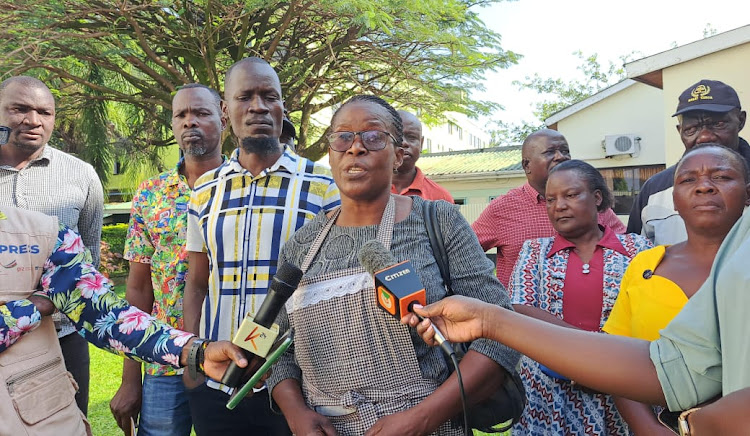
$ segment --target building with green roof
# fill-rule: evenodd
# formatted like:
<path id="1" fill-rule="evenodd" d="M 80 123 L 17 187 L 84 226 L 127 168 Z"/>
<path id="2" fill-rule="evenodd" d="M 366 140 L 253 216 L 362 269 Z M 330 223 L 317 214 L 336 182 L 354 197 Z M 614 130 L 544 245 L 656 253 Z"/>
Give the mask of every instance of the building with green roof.
<path id="1" fill-rule="evenodd" d="M 463 151 L 459 151 L 440 153 L 422 154 L 417 163 L 418 167 L 431 179 L 449 191 L 457 203 L 461 205 L 461 212 L 469 223 L 473 222 L 493 198 L 506 193 L 511 189 L 522 185 L 527 180 L 521 165 L 521 146 L 510 147 L 497 147 Z"/>

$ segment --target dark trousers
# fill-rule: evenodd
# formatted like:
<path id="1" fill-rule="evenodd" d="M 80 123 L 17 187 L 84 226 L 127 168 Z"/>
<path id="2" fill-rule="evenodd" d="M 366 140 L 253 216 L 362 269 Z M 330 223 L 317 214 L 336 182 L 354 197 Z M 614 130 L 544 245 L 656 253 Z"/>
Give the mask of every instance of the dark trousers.
<path id="1" fill-rule="evenodd" d="M 87 416 L 89 395 L 90 365 L 90 359 L 88 343 L 83 337 L 76 333 L 72 333 L 59 339 L 65 364 L 67 369 L 73 376 L 78 385 L 78 391 L 75 396 L 76 402 L 80 410 Z"/>
<path id="2" fill-rule="evenodd" d="M 221 391 L 210 388 L 204 384 L 196 388 L 187 390 L 195 433 L 199 436 L 212 436 L 216 435 L 225 436 L 245 436 L 249 435 L 258 436 L 290 436 L 291 432 L 284 417 L 271 411 L 268 391 L 264 390 L 244 399 L 234 410 L 227 409 L 226 404 L 230 396 Z"/>

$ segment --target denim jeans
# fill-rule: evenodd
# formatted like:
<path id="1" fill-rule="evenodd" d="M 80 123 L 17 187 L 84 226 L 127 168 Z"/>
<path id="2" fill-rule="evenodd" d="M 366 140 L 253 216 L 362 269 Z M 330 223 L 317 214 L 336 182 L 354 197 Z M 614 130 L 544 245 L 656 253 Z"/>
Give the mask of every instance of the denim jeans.
<path id="1" fill-rule="evenodd" d="M 190 436 L 192 424 L 190 408 L 184 385 L 182 381 L 182 376 L 154 376 L 146 374 L 143 381 L 142 404 L 138 429 L 138 436 Z"/>

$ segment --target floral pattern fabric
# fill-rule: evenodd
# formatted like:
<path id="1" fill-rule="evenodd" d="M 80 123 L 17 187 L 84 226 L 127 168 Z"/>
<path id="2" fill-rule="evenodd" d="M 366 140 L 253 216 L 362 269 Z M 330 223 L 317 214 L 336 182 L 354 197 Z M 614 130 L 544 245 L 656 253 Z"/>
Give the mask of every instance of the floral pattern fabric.
<path id="1" fill-rule="evenodd" d="M 629 428 L 618 412 L 611 396 L 586 391 L 568 382 L 553 378 L 542 372 L 538 363 L 524 356 L 521 362 L 520 374 L 527 392 L 527 405 L 520 420 L 513 428 L 513 435 L 559 434 L 564 435 L 630 435 Z M 563 291 L 570 249 L 565 249 L 548 256 L 554 243 L 554 238 L 541 238 L 525 241 L 512 274 L 509 288 L 512 304 L 536 307 L 563 319 Z M 634 234 L 616 235 L 628 256 L 609 248 L 603 248 L 603 303 L 600 330 L 607 320 L 616 300 L 621 279 L 632 258 L 639 252 L 652 247 L 651 243 L 644 237 Z"/>
<path id="2" fill-rule="evenodd" d="M 41 287 L 59 311 L 67 316 L 81 335 L 94 345 L 119 355 L 146 362 L 154 362 L 166 365 L 179 366 L 179 357 L 184 346 L 194 335 L 176 329 L 156 319 L 152 316 L 130 305 L 113 292 L 111 282 L 94 268 L 91 256 L 79 235 L 65 226 L 61 226 L 54 251 L 43 267 Z M 25 333 L 37 328 L 41 323 L 41 314 L 28 299 L 8 302 L 0 307 L 0 353 L 15 343 Z"/>
<path id="3" fill-rule="evenodd" d="M 151 279 L 154 296 L 154 302 L 151 314 L 158 319 L 178 329 L 183 329 L 183 300 L 185 280 L 188 269 L 187 252 L 185 247 L 187 231 L 187 213 L 191 190 L 184 177 L 180 175 L 179 170 L 183 163 L 182 159 L 176 167 L 142 183 L 133 199 L 130 222 L 124 252 L 124 258 L 130 261 L 151 265 Z M 172 367 L 152 364 L 146 364 L 143 370 L 150 375 L 175 375 L 182 372 Z"/>

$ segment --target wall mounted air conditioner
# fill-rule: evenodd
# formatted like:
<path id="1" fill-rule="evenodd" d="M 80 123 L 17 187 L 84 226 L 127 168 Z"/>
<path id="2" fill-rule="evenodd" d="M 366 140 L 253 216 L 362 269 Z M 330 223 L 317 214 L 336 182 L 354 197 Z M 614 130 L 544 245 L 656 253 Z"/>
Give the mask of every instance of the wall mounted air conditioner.
<path id="1" fill-rule="evenodd" d="M 604 142 L 605 154 L 607 157 L 627 154 L 636 155 L 640 152 L 640 142 L 641 138 L 633 134 L 621 134 L 619 135 L 606 135 Z"/>

